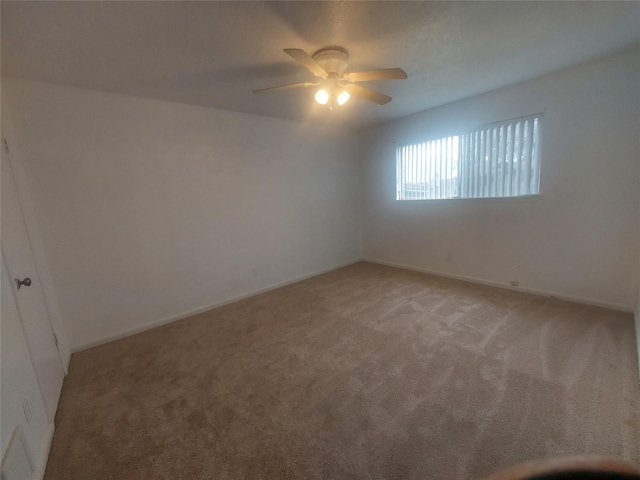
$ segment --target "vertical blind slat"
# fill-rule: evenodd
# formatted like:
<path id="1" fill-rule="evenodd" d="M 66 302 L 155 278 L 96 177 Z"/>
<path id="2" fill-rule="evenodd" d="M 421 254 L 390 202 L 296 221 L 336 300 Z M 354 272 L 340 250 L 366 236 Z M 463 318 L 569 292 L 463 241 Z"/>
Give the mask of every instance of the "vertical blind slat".
<path id="1" fill-rule="evenodd" d="M 496 183 L 495 181 L 496 151 L 497 138 L 496 137 L 496 128 L 491 128 L 489 133 L 491 140 L 491 147 L 489 151 L 488 160 L 488 172 L 487 176 L 489 185 L 488 186 L 488 196 L 495 196 L 495 187 Z"/>
<path id="2" fill-rule="evenodd" d="M 447 168 L 445 173 L 445 177 L 446 185 L 445 183 L 446 193 L 446 198 L 451 198 L 452 194 L 451 176 L 452 168 L 452 148 L 451 137 L 446 139 L 446 162 Z"/>
<path id="3" fill-rule="evenodd" d="M 483 132 L 484 136 L 484 149 L 482 155 L 482 191 L 481 193 L 483 197 L 488 196 L 488 154 L 490 147 L 489 131 L 486 130 Z"/>
<path id="4" fill-rule="evenodd" d="M 450 150 L 449 148 L 450 154 L 450 160 L 449 177 L 448 179 L 450 191 L 450 198 L 453 198 L 457 196 L 456 182 L 454 180 L 454 172 L 456 168 L 456 160 L 455 155 L 456 147 L 453 137 L 450 137 L 449 140 Z"/>
<path id="5" fill-rule="evenodd" d="M 460 193 L 461 198 L 467 198 L 469 193 L 469 181 L 470 177 L 468 168 L 468 164 L 467 160 L 469 156 L 470 148 L 470 135 L 463 135 L 460 137 L 464 139 L 464 147 L 461 154 L 459 175 L 461 180 L 462 189 Z"/>
<path id="6" fill-rule="evenodd" d="M 423 170 L 422 189 L 423 198 L 427 199 L 428 197 L 427 193 L 428 171 L 428 166 L 429 166 L 428 162 L 425 162 Z M 422 143 L 421 146 L 421 150 L 423 158 L 426 158 L 426 147 L 427 147 L 426 143 Z"/>
<path id="7" fill-rule="evenodd" d="M 490 181 L 489 196 L 496 196 L 497 164 L 497 147 L 498 143 L 497 132 L 497 128 L 493 128 L 491 131 L 491 139 L 490 162 L 489 177 Z"/>
<path id="8" fill-rule="evenodd" d="M 453 198 L 454 194 L 454 188 L 452 180 L 453 176 L 453 163 L 454 165 L 453 156 L 453 138 L 449 137 L 447 141 L 448 145 L 448 164 L 447 181 L 448 189 L 449 193 L 448 198 Z"/>
<path id="9" fill-rule="evenodd" d="M 473 161 L 475 153 L 475 145 L 476 147 L 475 138 L 475 134 L 468 134 L 469 142 L 469 155 L 467 163 L 467 170 L 469 173 L 468 188 L 467 192 L 468 198 L 473 198 L 474 194 L 475 182 L 475 172 L 474 168 L 475 164 Z"/>
<path id="10" fill-rule="evenodd" d="M 401 192 L 402 184 L 401 179 L 399 173 L 402 170 L 400 165 L 402 152 L 403 148 L 397 148 L 396 151 L 396 173 L 397 171 L 396 180 L 396 197 L 398 200 L 403 199 Z"/>
<path id="11" fill-rule="evenodd" d="M 480 138 L 480 134 L 481 133 L 477 132 L 473 134 L 474 140 L 474 147 L 472 159 L 473 164 L 474 178 L 473 198 L 477 198 L 479 196 L 480 170 L 479 166 Z"/>
<path id="12" fill-rule="evenodd" d="M 401 192 L 402 198 L 406 198 L 405 191 L 404 169 L 405 163 L 406 151 L 407 149 L 406 147 L 402 149 L 401 166 L 400 164 L 401 172 Z"/>
<path id="13" fill-rule="evenodd" d="M 524 122 L 524 144 L 523 161 L 521 182 L 521 186 L 520 190 L 521 194 L 530 194 L 531 166 L 531 157 L 532 143 L 533 122 L 528 120 Z"/>
<path id="14" fill-rule="evenodd" d="M 484 167 L 484 173 L 483 177 L 484 181 L 483 186 L 483 197 L 486 197 L 490 195 L 490 180 L 491 158 L 492 141 L 491 130 L 487 129 L 485 132 L 485 138 Z"/>
<path id="15" fill-rule="evenodd" d="M 506 195 L 511 197 L 512 193 L 512 187 L 511 183 L 512 179 L 512 173 L 513 158 L 514 144 L 513 125 L 509 125 L 507 131 L 507 141 L 506 164 L 507 173 L 506 186 Z"/>
<path id="16" fill-rule="evenodd" d="M 436 140 L 436 157 L 438 160 L 438 167 L 436 171 L 436 181 L 438 185 L 438 189 L 437 192 L 438 198 L 442 198 L 442 149 L 441 140 Z"/>
<path id="17" fill-rule="evenodd" d="M 419 158 L 418 167 L 418 178 L 417 182 L 418 198 L 423 199 L 425 198 L 424 193 L 424 173 L 426 166 L 423 160 L 424 156 L 423 148 L 424 144 L 418 144 L 418 160 Z"/>
<path id="18" fill-rule="evenodd" d="M 464 174 L 461 172 L 463 171 L 462 160 L 465 156 L 464 152 L 465 152 L 466 143 L 463 135 L 459 137 L 457 172 L 456 178 L 457 190 L 457 198 L 464 198 L 464 189 L 463 184 Z"/>
<path id="19" fill-rule="evenodd" d="M 417 150 L 419 146 L 415 145 L 412 150 L 412 170 L 411 174 L 412 190 L 412 195 L 414 198 L 418 198 L 417 195 L 417 189 L 416 191 L 417 181 L 416 177 L 417 171 Z"/>
<path id="20" fill-rule="evenodd" d="M 444 179 L 444 173 L 446 169 L 446 159 L 444 153 L 446 148 L 445 143 L 445 139 L 440 139 L 438 142 L 438 146 L 439 170 L 438 174 L 439 186 L 439 191 L 438 198 L 444 198 L 446 195 Z"/>
<path id="21" fill-rule="evenodd" d="M 407 186 L 408 177 L 407 172 L 410 159 L 410 152 L 411 146 L 407 147 L 405 151 L 405 155 L 403 165 L 403 174 L 404 192 L 405 198 L 407 198 L 408 188 L 407 190 L 408 184 Z"/>
<path id="22" fill-rule="evenodd" d="M 499 170 L 498 187 L 496 195 L 502 197 L 505 195 L 504 190 L 505 168 L 506 146 L 506 129 L 504 125 L 499 128 L 499 145 L 498 160 Z"/>
<path id="23" fill-rule="evenodd" d="M 412 176 L 413 176 L 413 172 L 415 160 L 415 146 L 412 146 L 409 152 L 409 162 L 407 172 L 408 181 L 409 185 L 409 196 L 410 198 L 414 196 L 414 189 L 412 185 L 413 181 Z"/>
<path id="24" fill-rule="evenodd" d="M 533 170 L 532 189 L 532 193 L 536 193 L 539 192 L 540 178 L 540 144 L 539 140 L 540 138 L 539 121 L 538 117 L 533 120 L 534 124 L 533 139 L 534 146 L 532 156 Z"/>
<path id="25" fill-rule="evenodd" d="M 450 179 L 449 179 L 451 190 L 451 197 L 455 198 L 459 196 L 459 191 L 458 184 L 457 180 L 459 167 L 458 164 L 459 153 L 460 147 L 458 138 L 454 139 L 452 136 L 450 141 L 451 147 L 451 160 Z"/>
<path id="26" fill-rule="evenodd" d="M 514 195 L 520 195 L 521 162 L 521 156 L 523 137 L 522 130 L 523 132 L 522 122 L 517 122 L 515 127 L 516 129 L 516 133 L 515 137 L 516 141 L 514 156 L 514 186 L 513 184 Z"/>
<path id="27" fill-rule="evenodd" d="M 477 187 L 476 198 L 482 197 L 483 187 L 483 180 L 484 168 L 483 161 L 485 149 L 485 139 L 484 132 L 480 131 L 478 134 L 478 146 L 477 155 L 475 160 L 477 164 L 478 168 L 478 183 Z"/>
<path id="28" fill-rule="evenodd" d="M 429 198 L 435 198 L 435 193 L 433 189 L 434 185 L 435 172 L 434 171 L 435 168 L 433 156 L 433 142 L 428 142 L 428 148 L 429 154 L 428 154 L 430 174 L 429 181 Z"/>
<path id="29" fill-rule="evenodd" d="M 467 168 L 468 167 L 467 160 L 469 155 L 470 139 L 468 135 L 463 135 L 462 137 L 464 144 L 461 166 L 460 176 L 462 180 L 462 190 L 460 195 L 462 199 L 468 197 L 469 176 Z"/>
<path id="30" fill-rule="evenodd" d="M 428 197 L 427 196 L 427 169 L 429 165 L 426 161 L 422 169 L 422 198 L 430 198 Z M 422 155 L 422 158 L 426 158 L 425 151 L 426 144 L 422 143 L 420 145 L 420 155 Z"/>
<path id="31" fill-rule="evenodd" d="M 448 166 L 447 165 L 447 138 L 442 139 L 441 149 L 442 165 L 441 179 L 442 183 L 442 198 L 447 198 L 447 185 L 446 181 L 447 171 Z"/>
<path id="32" fill-rule="evenodd" d="M 409 146 L 406 150 L 405 155 L 405 160 L 403 164 L 404 183 L 405 187 L 405 199 L 406 197 L 406 193 L 407 193 L 406 189 L 407 181 L 407 168 L 409 160 L 409 156 L 410 148 Z"/>
<path id="33" fill-rule="evenodd" d="M 404 190 L 404 182 L 402 177 L 402 173 L 404 161 L 404 158 L 406 147 L 403 147 L 401 153 L 399 160 L 400 176 L 399 174 L 400 180 L 400 187 L 399 189 L 401 198 L 405 199 Z"/>

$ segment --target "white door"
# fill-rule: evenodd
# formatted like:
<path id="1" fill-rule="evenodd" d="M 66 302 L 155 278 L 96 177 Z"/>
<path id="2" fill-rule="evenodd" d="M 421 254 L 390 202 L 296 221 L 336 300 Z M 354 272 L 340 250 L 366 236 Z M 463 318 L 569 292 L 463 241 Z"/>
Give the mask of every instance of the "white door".
<path id="1" fill-rule="evenodd" d="M 1 249 L 4 262 L 12 282 L 19 312 L 33 365 L 50 422 L 53 422 L 63 382 L 64 372 L 61 358 L 56 345 L 56 341 L 39 278 L 28 233 L 20 204 L 15 181 L 4 139 L 0 148 L 1 156 L 1 190 Z M 16 279 L 23 282 L 18 289 Z"/>

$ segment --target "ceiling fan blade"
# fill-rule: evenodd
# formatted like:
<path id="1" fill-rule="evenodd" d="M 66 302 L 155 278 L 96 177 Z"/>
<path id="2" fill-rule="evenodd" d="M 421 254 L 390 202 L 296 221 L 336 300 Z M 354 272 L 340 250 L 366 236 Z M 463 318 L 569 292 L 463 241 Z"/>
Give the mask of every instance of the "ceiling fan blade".
<path id="1" fill-rule="evenodd" d="M 280 86 L 265 88 L 252 91 L 255 94 L 259 94 L 268 92 L 285 90 L 297 88 L 304 88 L 309 87 L 316 86 L 320 83 L 306 82 L 298 83 Z"/>
<path id="2" fill-rule="evenodd" d="M 390 68 L 386 69 L 382 69 L 359 72 L 345 73 L 344 78 L 351 81 L 365 81 L 382 80 L 403 79 L 407 79 L 407 74 L 400 68 Z"/>
<path id="3" fill-rule="evenodd" d="M 312 73 L 317 76 L 324 78 L 328 76 L 327 72 L 308 54 L 304 50 L 300 49 L 284 49 L 285 54 L 286 53 L 302 65 Z"/>
<path id="4" fill-rule="evenodd" d="M 349 84 L 345 86 L 346 90 L 352 95 L 364 98 L 378 104 L 382 105 L 386 104 L 392 100 L 392 98 L 379 92 L 366 88 L 356 84 Z"/>

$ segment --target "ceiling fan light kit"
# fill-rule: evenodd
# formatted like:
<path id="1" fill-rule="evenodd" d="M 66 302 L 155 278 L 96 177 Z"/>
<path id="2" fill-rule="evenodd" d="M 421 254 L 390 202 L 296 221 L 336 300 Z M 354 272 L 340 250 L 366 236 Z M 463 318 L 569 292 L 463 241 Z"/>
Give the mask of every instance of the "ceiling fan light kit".
<path id="1" fill-rule="evenodd" d="M 316 102 L 322 105 L 328 105 L 331 111 L 335 105 L 341 106 L 346 103 L 350 99 L 350 94 L 344 89 L 339 86 L 336 88 L 332 87 L 327 89 L 325 88 L 321 88 L 316 92 L 315 97 Z"/>
<path id="2" fill-rule="evenodd" d="M 371 89 L 355 84 L 361 82 L 380 80 L 407 79 L 407 75 L 401 68 L 382 69 L 359 72 L 346 73 L 349 57 L 347 51 L 343 47 L 331 46 L 319 50 L 312 56 L 300 49 L 285 49 L 283 51 L 316 76 L 323 79 L 316 83 L 306 82 L 256 90 L 252 92 L 258 94 L 270 91 L 286 90 L 296 88 L 303 88 L 320 85 L 314 96 L 317 103 L 328 106 L 331 111 L 334 107 L 344 105 L 352 95 L 383 105 L 391 101 L 391 97 Z"/>

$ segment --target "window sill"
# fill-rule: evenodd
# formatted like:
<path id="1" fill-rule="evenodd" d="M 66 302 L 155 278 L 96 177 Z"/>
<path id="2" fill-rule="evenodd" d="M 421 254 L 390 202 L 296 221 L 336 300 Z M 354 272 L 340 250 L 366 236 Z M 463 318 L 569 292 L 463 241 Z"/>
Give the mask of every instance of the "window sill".
<path id="1" fill-rule="evenodd" d="M 514 202 L 532 202 L 540 200 L 542 198 L 542 194 L 531 195 L 510 197 L 492 197 L 470 198 L 456 198 L 434 199 L 408 199 L 402 200 L 396 199 L 397 202 L 407 203 L 424 202 L 449 202 L 453 201 L 466 202 L 481 201 Z"/>

